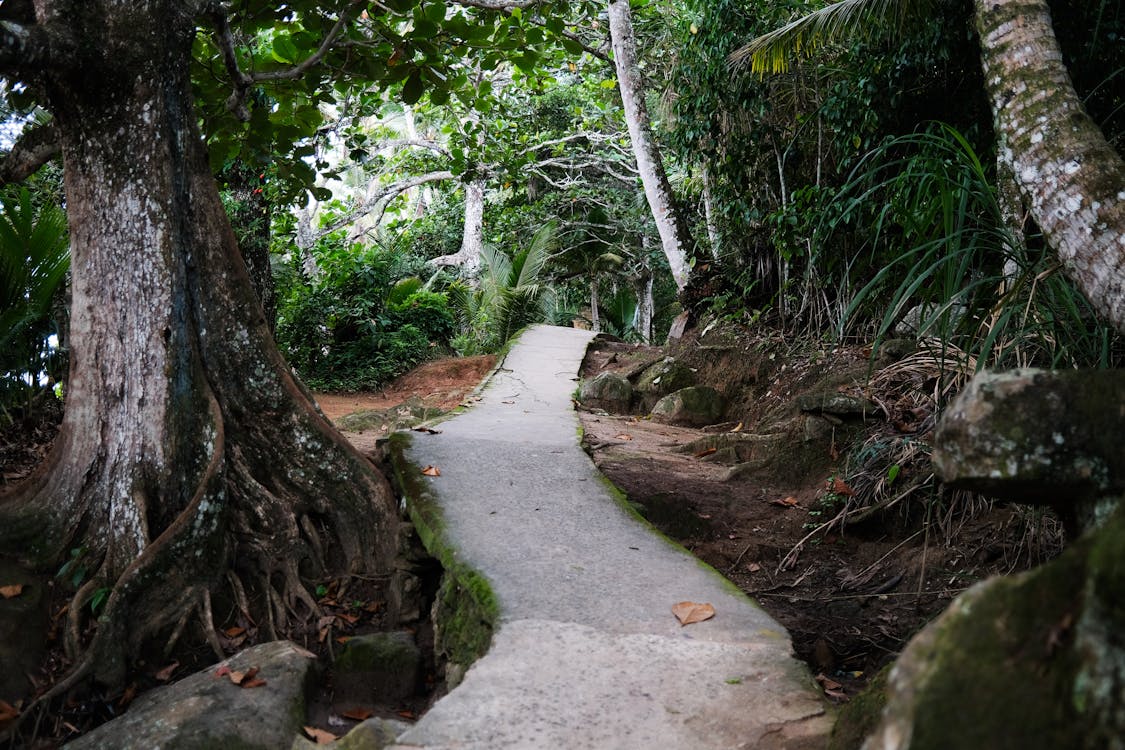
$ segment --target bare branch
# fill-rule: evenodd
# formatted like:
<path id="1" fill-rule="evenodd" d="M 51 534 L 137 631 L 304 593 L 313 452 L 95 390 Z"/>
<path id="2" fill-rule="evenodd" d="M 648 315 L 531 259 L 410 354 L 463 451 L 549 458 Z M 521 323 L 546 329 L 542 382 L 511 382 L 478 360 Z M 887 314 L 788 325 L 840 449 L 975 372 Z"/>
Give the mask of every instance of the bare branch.
<path id="1" fill-rule="evenodd" d="M 337 230 L 354 223 L 360 218 L 369 214 L 376 210 L 380 203 L 391 199 L 412 188 L 428 183 L 454 179 L 455 175 L 449 171 L 437 171 L 427 173 L 396 182 L 382 188 L 374 194 L 367 197 L 356 209 L 345 216 L 320 229 L 316 235 L 318 239 Z"/>
<path id="2" fill-rule="evenodd" d="M 446 156 L 450 155 L 447 149 L 440 143 L 436 141 L 427 139 L 398 139 L 378 144 L 379 150 L 409 147 L 426 148 Z"/>
<path id="3" fill-rule="evenodd" d="M 16 142 L 10 152 L 0 160 L 0 185 L 23 181 L 60 152 L 59 135 L 53 122 L 27 129 Z"/>
<path id="4" fill-rule="evenodd" d="M 336 42 L 344 29 L 356 16 L 356 9 L 362 4 L 356 0 L 352 0 L 348 8 L 341 12 L 334 25 L 325 36 L 317 50 L 307 58 L 293 67 L 278 70 L 248 73 L 239 67 L 235 50 L 235 43 L 226 11 L 216 4 L 212 15 L 216 26 L 217 41 L 222 51 L 225 65 L 231 76 L 235 88 L 227 102 L 227 108 L 242 121 L 247 121 L 250 115 L 244 102 L 250 87 L 255 83 L 272 81 L 295 80 L 320 63 Z"/>

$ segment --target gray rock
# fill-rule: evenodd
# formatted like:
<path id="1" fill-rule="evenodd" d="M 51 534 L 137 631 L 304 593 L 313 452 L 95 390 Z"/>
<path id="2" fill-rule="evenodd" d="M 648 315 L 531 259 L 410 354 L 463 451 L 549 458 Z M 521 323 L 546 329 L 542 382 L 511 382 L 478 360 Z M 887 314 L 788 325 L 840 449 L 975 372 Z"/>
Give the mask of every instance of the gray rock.
<path id="1" fill-rule="evenodd" d="M 24 589 L 17 595 L 8 599 L 0 598 L 0 698 L 13 704 L 32 690 L 26 675 L 37 671 L 45 657 L 48 617 L 45 579 L 7 560 L 0 560 L 0 586 L 22 585 Z"/>
<path id="2" fill-rule="evenodd" d="M 240 750 L 273 750 L 290 747 L 306 718 L 306 698 L 314 679 L 316 660 L 314 655 L 290 642 L 278 641 L 258 645 L 169 686 L 153 690 L 139 697 L 124 716 L 107 723 L 66 746 L 75 750 L 99 750 L 112 747 L 116 750 L 212 750 L 216 748 L 236 748 Z M 215 673 L 222 665 L 241 672 L 257 667 L 265 686 L 244 688 Z"/>
<path id="3" fill-rule="evenodd" d="M 982 373 L 976 376 L 944 413 L 935 435 L 934 465 L 941 479 L 956 486 L 972 489 L 1019 502 L 1052 505 L 1069 524 L 1088 529 L 1106 498 L 1125 492 L 1125 419 L 1121 418 L 1125 396 L 1125 372 L 1117 370 L 1097 371 L 1048 371 L 1024 369 L 1001 373 Z"/>
<path id="4" fill-rule="evenodd" d="M 583 404 L 591 407 L 604 409 L 613 412 L 627 412 L 632 402 L 633 392 L 632 384 L 623 376 L 617 373 L 607 371 L 601 373 L 591 380 L 584 380 L 579 391 L 579 401 Z"/>
<path id="5" fill-rule="evenodd" d="M 681 389 L 663 398 L 654 406 L 651 415 L 655 421 L 671 424 L 694 426 L 702 426 L 721 421 L 726 408 L 725 398 L 716 390 L 708 386 L 696 386 Z"/>
<path id="6" fill-rule="evenodd" d="M 870 400 L 846 395 L 836 392 L 802 395 L 797 398 L 797 405 L 800 411 L 826 414 L 842 418 L 858 418 L 865 419 L 878 416 L 880 412 L 877 406 Z"/>
<path id="7" fill-rule="evenodd" d="M 639 376 L 634 389 L 642 394 L 659 398 L 685 388 L 696 385 L 696 378 L 694 372 L 686 365 L 668 356 L 667 358 L 648 367 Z"/>
<path id="8" fill-rule="evenodd" d="M 867 750 L 939 748 L 1049 750 L 1056 748 L 1125 748 L 1125 650 L 1119 634 L 1125 631 L 1125 609 L 1120 604 L 1125 578 L 1125 507 L 1118 509 L 1103 525 L 1051 562 L 1023 574 L 989 579 L 959 596 L 942 615 L 912 639 L 889 674 L 886 706 L 878 726 L 863 746 Z"/>
<path id="9" fill-rule="evenodd" d="M 374 633 L 350 638 L 334 664 L 334 684 L 336 701 L 347 703 L 379 702 L 390 703 L 415 694 L 421 677 L 422 654 L 410 633 L 400 631 L 387 633 Z"/>

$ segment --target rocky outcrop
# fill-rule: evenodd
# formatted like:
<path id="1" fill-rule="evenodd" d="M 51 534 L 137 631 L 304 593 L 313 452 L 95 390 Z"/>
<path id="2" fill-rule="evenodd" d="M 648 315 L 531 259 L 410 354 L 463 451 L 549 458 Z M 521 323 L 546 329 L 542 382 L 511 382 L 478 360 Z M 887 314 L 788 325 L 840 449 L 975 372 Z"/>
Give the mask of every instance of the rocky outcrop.
<path id="1" fill-rule="evenodd" d="M 422 655 L 411 634 L 402 631 L 361 635 L 350 638 L 334 663 L 334 685 L 336 700 L 346 703 L 375 703 L 392 704 L 417 692 L 422 674 Z"/>
<path id="2" fill-rule="evenodd" d="M 635 391 L 640 396 L 643 408 L 650 409 L 663 397 L 685 388 L 695 386 L 697 382 L 695 374 L 689 366 L 672 357 L 666 358 L 650 366 L 640 373 L 635 382 Z"/>
<path id="3" fill-rule="evenodd" d="M 988 491 L 1015 501 L 1051 505 L 1070 515 L 1072 532 L 1087 530 L 1058 559 L 1028 573 L 984 581 L 957 598 L 947 611 L 912 640 L 889 674 L 888 702 L 879 726 L 863 747 L 869 750 L 937 748 L 1046 750 L 1050 748 L 1125 749 L 1125 538 L 1125 506 L 1119 504 L 1125 448 L 1121 436 L 1125 380 L 1119 372 L 1023 372 L 979 375 L 948 409 L 936 435 L 935 465 L 946 481 Z"/>

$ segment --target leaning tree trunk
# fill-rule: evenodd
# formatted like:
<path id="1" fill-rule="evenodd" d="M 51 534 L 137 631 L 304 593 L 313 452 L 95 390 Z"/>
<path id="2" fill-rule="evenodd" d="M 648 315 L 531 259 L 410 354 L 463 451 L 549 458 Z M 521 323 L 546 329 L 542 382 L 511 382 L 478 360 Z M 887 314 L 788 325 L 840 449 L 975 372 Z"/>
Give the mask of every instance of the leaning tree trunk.
<path id="1" fill-rule="evenodd" d="M 667 178 L 660 152 L 653 137 L 639 68 L 636 60 L 635 41 L 628 0 L 612 0 L 609 4 L 609 25 L 619 86 L 627 125 L 645 192 L 677 288 L 681 291 L 686 287 L 690 273 L 687 251 L 690 246 L 690 237 Z"/>
<path id="2" fill-rule="evenodd" d="M 1009 163 L 1027 201 L 1031 214 L 1075 281 L 1098 310 L 1120 331 L 1125 331 L 1125 164 L 1084 109 L 1064 65 L 1045 0 L 977 0 L 977 25 L 980 36 L 984 76 L 1002 149 L 1000 157 Z"/>
<path id="3" fill-rule="evenodd" d="M 193 30 L 192 3 L 106 1 L 75 4 L 72 14 L 50 19 L 72 33 L 75 45 L 39 73 L 61 135 L 72 246 L 71 368 L 64 423 L 46 467 L 0 504 L 0 548 L 23 550 L 44 563 L 80 549 L 91 573 L 70 605 L 67 648 L 83 655 L 72 677 L 93 673 L 102 682 L 120 683 L 130 657 L 155 637 L 174 641 L 188 625 L 198 625 L 217 649 L 210 597 L 221 588 L 267 638 L 282 634 L 286 625 L 317 612 L 300 573 L 322 578 L 334 571 L 384 571 L 394 547 L 394 503 L 385 479 L 318 413 L 276 350 L 219 197 L 196 124 L 188 74 Z M 111 588 L 92 641 L 81 643 L 84 605 L 103 587 Z"/>

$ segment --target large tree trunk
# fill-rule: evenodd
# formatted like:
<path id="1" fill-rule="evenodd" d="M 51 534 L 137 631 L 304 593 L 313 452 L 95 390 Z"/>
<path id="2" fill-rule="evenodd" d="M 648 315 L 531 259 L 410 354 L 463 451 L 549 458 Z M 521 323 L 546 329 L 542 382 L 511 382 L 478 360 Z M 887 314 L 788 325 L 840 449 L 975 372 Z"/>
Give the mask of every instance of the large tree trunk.
<path id="1" fill-rule="evenodd" d="M 77 53 L 42 73 L 45 93 L 61 133 L 72 246 L 71 370 L 63 428 L 45 468 L 0 505 L 0 547 L 22 550 L 44 563 L 81 549 L 91 574 L 69 609 L 68 649 L 85 654 L 74 675 L 93 673 L 105 683 L 120 683 L 128 662 L 153 636 L 176 638 L 188 623 L 198 623 L 215 648 L 210 596 L 222 585 L 267 638 L 317 610 L 298 573 L 324 577 L 334 570 L 383 571 L 393 550 L 395 510 L 387 482 L 315 409 L 281 358 L 253 290 L 208 166 L 190 96 L 189 68 L 194 4 L 163 1 L 76 3 L 65 17 L 51 17 L 47 0 L 41 0 L 39 22 L 54 21 L 74 32 Z M 112 587 L 92 643 L 80 643 L 82 606 L 102 587 Z"/>
<path id="2" fill-rule="evenodd" d="M 984 76 L 1002 149 L 999 157 L 1009 163 L 1027 200 L 1030 212 L 1074 280 L 1100 312 L 1120 331 L 1125 331 L 1125 164 L 1084 110 L 1064 65 L 1045 0 L 977 0 L 977 24 L 980 35 Z"/>
<path id="3" fill-rule="evenodd" d="M 645 192 L 677 288 L 681 291 L 685 288 L 690 274 L 687 253 L 691 243 L 687 228 L 677 205 L 664 169 L 662 158 L 651 132 L 650 119 L 644 97 L 644 89 L 636 59 L 635 40 L 628 0 L 612 0 L 609 4 L 609 25 L 619 86 L 627 125 Z"/>
<path id="4" fill-rule="evenodd" d="M 483 250 L 483 223 L 485 200 L 485 182 L 481 179 L 475 179 L 465 185 L 465 199 L 462 244 L 458 252 L 453 254 L 431 259 L 429 263 L 435 266 L 452 266 L 460 268 L 462 276 L 473 284 L 479 275 L 481 264 L 481 254 Z"/>

